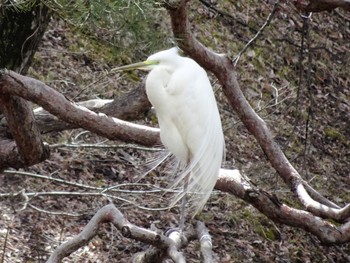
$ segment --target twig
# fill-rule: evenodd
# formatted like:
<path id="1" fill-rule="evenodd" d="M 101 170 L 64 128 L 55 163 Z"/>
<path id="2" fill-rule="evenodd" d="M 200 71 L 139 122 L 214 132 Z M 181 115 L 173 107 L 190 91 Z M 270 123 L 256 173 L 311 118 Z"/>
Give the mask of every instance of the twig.
<path id="1" fill-rule="evenodd" d="M 106 188 L 100 187 L 96 187 L 84 184 L 68 181 L 61 179 L 52 177 L 28 172 L 8 170 L 5 170 L 1 173 L 8 174 L 13 174 L 29 176 L 35 178 L 43 179 L 68 185 L 90 190 L 101 191 L 101 195 L 102 194 L 109 191 L 124 193 L 139 194 L 145 194 L 161 192 L 169 192 L 169 190 L 161 187 L 150 184 L 144 183 L 128 183 L 120 184 L 112 186 Z M 131 190 L 129 189 L 125 190 L 121 189 L 117 189 L 117 188 L 121 188 L 124 187 L 148 187 L 153 189 L 147 190 Z M 57 172 L 57 171 L 53 173 L 51 173 L 51 175 Z"/>
<path id="2" fill-rule="evenodd" d="M 2 255 L 1 259 L 1 263 L 4 263 L 5 257 L 6 248 L 9 234 L 10 228 L 8 225 L 7 228 L 4 242 L 2 252 L 3 252 Z"/>
<path id="3" fill-rule="evenodd" d="M 51 176 L 47 176 L 33 173 L 20 171 L 6 170 L 5 170 L 1 173 L 8 174 L 14 174 L 28 176 L 35 178 L 43 179 L 48 180 L 55 182 L 57 182 L 63 184 L 77 187 L 92 190 L 103 190 L 103 188 L 95 187 L 87 185 L 74 182 L 68 181 L 62 179 L 56 178 L 51 177 Z M 50 174 L 52 175 L 54 173 Z"/>
<path id="4" fill-rule="evenodd" d="M 52 215 L 67 216 L 73 217 L 77 217 L 81 216 L 80 214 L 76 214 L 63 212 L 54 212 L 43 209 L 38 207 L 31 204 L 28 204 L 28 206 L 37 211 L 41 213 L 44 213 Z"/>
<path id="5" fill-rule="evenodd" d="M 91 197 L 95 196 L 100 197 L 105 197 L 108 199 L 115 199 L 120 201 L 126 203 L 130 204 L 140 209 L 148 211 L 163 211 L 169 209 L 173 207 L 154 208 L 142 206 L 137 204 L 137 203 L 121 197 L 112 195 L 110 194 L 106 194 L 103 192 L 70 192 L 62 191 L 40 192 L 30 192 L 26 193 L 24 189 L 16 193 L 2 193 L 0 194 L 0 198 L 17 196 L 18 195 L 22 196 L 25 200 L 24 204 L 19 210 L 19 211 L 24 210 L 29 203 L 29 198 L 32 197 L 30 198 L 41 196 L 84 196 Z"/>
<path id="6" fill-rule="evenodd" d="M 25 193 L 24 189 L 18 192 L 19 197 L 20 196 L 24 199 L 23 206 L 19 209 L 18 210 L 18 211 L 22 211 L 26 209 L 28 205 L 30 200 L 29 199 L 29 198 Z"/>
<path id="7" fill-rule="evenodd" d="M 248 41 L 248 42 L 244 47 L 233 60 L 234 66 L 236 66 L 239 60 L 242 55 L 250 46 L 254 44 L 254 43 L 257 39 L 263 32 L 265 28 L 269 25 L 271 21 L 279 3 L 279 0 L 275 2 L 273 7 L 265 22 L 261 28 L 258 31 L 253 38 Z"/>
<path id="8" fill-rule="evenodd" d="M 64 148 L 62 147 L 70 148 L 83 148 L 102 149 L 116 149 L 120 148 L 125 149 L 132 149 L 146 151 L 150 151 L 154 152 L 163 150 L 162 148 L 144 147 L 131 144 L 110 145 L 106 144 L 95 144 L 75 143 L 59 143 L 57 144 L 52 144 L 48 146 L 52 149 L 57 148 Z"/>

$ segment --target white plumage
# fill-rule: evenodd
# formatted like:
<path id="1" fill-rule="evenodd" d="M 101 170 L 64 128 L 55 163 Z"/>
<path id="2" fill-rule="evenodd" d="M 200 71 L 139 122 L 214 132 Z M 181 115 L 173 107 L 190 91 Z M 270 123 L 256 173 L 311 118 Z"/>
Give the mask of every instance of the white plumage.
<path id="1" fill-rule="evenodd" d="M 144 62 L 118 68 L 119 70 L 124 69 L 139 68 L 151 70 L 146 79 L 146 90 L 148 98 L 156 111 L 160 129 L 161 141 L 170 152 L 176 156 L 185 168 L 174 180 L 172 187 L 184 186 L 185 190 L 175 196 L 172 205 L 186 196 L 190 204 L 192 217 L 199 212 L 207 201 L 215 185 L 222 162 L 224 151 L 224 139 L 220 117 L 212 87 L 205 70 L 192 59 L 180 56 L 176 47 L 152 55 Z"/>

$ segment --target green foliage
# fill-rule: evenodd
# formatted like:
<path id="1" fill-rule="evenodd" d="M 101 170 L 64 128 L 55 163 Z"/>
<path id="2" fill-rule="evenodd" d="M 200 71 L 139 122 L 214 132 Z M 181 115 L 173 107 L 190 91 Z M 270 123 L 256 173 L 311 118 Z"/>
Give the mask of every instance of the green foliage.
<path id="1" fill-rule="evenodd" d="M 170 44 L 170 39 L 166 33 L 166 30 L 161 29 L 162 25 L 159 20 L 151 19 L 156 16 L 161 18 L 164 11 L 156 2 L 143 0 L 135 1 L 122 0 L 118 1 L 80 0 L 76 1 L 64 0 L 56 1 L 43 1 L 62 18 L 84 34 L 103 43 L 105 45 L 111 46 L 117 51 L 113 55 L 118 56 L 120 62 L 124 63 L 128 63 L 132 60 L 143 59 L 151 53 L 169 46 Z M 134 49 L 135 45 L 143 48 Z"/>
<path id="2" fill-rule="evenodd" d="M 37 0 L 5 0 L 1 5 L 0 3 L 0 7 L 7 9 L 10 9 L 14 11 L 19 13 L 21 12 L 25 12 L 30 11 L 33 7 L 39 3 L 39 1 Z"/>

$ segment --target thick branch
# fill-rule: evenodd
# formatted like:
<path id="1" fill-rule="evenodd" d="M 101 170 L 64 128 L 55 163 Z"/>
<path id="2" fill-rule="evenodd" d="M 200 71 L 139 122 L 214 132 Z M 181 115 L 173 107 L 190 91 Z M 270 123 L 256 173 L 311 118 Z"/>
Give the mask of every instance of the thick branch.
<path id="1" fill-rule="evenodd" d="M 347 11 L 350 11 L 350 1 L 348 0 L 311 0 L 307 1 L 299 0 L 295 0 L 297 1 L 293 1 L 296 7 L 301 10 L 305 12 L 316 12 L 329 11 L 339 7 Z"/>
<path id="2" fill-rule="evenodd" d="M 40 162 L 49 157 L 49 150 L 43 144 L 39 130 L 36 125 L 32 109 L 30 102 L 27 101 L 15 96 L 11 96 L 7 94 L 0 94 L 0 108 L 6 119 L 12 135 L 16 142 L 17 149 L 10 146 L 10 144 L 5 143 L 6 147 L 1 150 L 1 154 L 5 154 L 5 160 L 0 161 L 4 166 L 0 165 L 0 169 L 10 166 L 18 168 L 24 166 L 29 166 Z M 1 87 L 2 86 L 6 86 L 7 83 L 0 82 L 0 87 L 7 89 L 12 87 Z M 21 158 L 17 159 L 12 158 L 16 156 L 16 155 Z M 9 159 L 6 155 L 11 156 Z"/>
<path id="3" fill-rule="evenodd" d="M 294 227 L 300 228 L 317 236 L 320 241 L 325 244 L 338 244 L 345 243 L 350 241 L 350 221 L 338 227 L 308 212 L 292 208 L 282 203 L 274 196 L 255 187 L 242 177 L 238 170 L 227 170 L 221 169 L 218 181 L 215 188 L 221 191 L 230 193 L 242 199 L 252 205 L 261 212 L 275 222 L 280 223 Z"/>
<path id="4" fill-rule="evenodd" d="M 142 83 L 131 91 L 112 100 L 92 100 L 80 102 L 76 103 L 77 105 L 85 107 L 92 111 L 97 112 L 103 113 L 109 116 L 119 118 L 123 120 L 134 120 L 138 119 L 146 112 L 152 107 L 146 95 L 144 83 Z M 41 108 L 34 111 L 37 124 L 39 128 L 42 133 L 48 133 L 54 131 L 60 131 L 68 129 L 72 129 L 77 128 L 77 126 L 59 119 L 55 116 L 44 110 Z"/>
<path id="5" fill-rule="evenodd" d="M 319 216 L 327 218 L 327 217 L 342 221 L 350 216 L 350 210 L 347 206 L 343 209 L 337 209 L 329 207 L 313 200 L 307 193 L 302 184 L 300 175 L 288 160 L 280 148 L 278 144 L 274 141 L 273 136 L 266 124 L 250 106 L 239 86 L 232 61 L 227 57 L 216 54 L 205 47 L 194 37 L 190 30 L 187 14 L 186 0 L 179 0 L 177 1 L 168 1 L 167 6 L 171 19 L 174 36 L 178 41 L 179 46 L 190 56 L 206 69 L 212 71 L 218 79 L 223 87 L 223 91 L 230 103 L 230 104 L 251 134 L 255 137 L 273 167 L 279 175 L 298 197 L 307 210 Z"/>
<path id="6" fill-rule="evenodd" d="M 0 140 L 0 170 L 1 170 L 8 167 L 12 167 L 18 169 L 26 166 L 26 164 L 18 152 L 18 149 L 15 142 L 11 140 Z"/>
<path id="7" fill-rule="evenodd" d="M 159 130 L 155 128 L 150 128 L 140 125 L 134 124 L 114 118 L 109 117 L 103 114 L 97 114 L 94 112 L 70 102 L 63 95 L 39 81 L 28 77 L 22 76 L 14 72 L 9 71 L 1 76 L 0 83 L 0 93 L 6 93 L 24 98 L 39 105 L 52 114 L 67 122 L 78 126 L 110 139 L 114 140 L 119 139 L 128 142 L 133 142 L 145 145 L 151 145 L 160 144 L 159 134 Z"/>

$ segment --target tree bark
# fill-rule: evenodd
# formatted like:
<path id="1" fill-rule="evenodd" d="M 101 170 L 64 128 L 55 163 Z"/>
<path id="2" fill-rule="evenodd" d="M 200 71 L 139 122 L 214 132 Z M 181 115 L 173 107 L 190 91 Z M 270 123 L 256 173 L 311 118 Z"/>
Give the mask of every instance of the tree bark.
<path id="1" fill-rule="evenodd" d="M 40 1 L 36 1 L 29 10 L 16 10 L 15 8 L 8 5 L 3 5 L 0 8 L 0 69 L 5 68 L 13 70 L 22 74 L 26 74 L 27 71 L 31 64 L 32 59 L 36 51 L 44 33 L 50 20 L 51 14 L 50 10 Z"/>
<path id="2" fill-rule="evenodd" d="M 83 106 L 96 113 L 100 112 L 112 117 L 118 118 L 124 120 L 134 120 L 142 118 L 145 114 L 152 107 L 146 95 L 145 89 L 144 82 L 143 82 L 131 91 L 122 96 L 118 97 L 113 100 L 93 100 L 75 103 L 80 106 Z M 42 133 L 56 132 L 68 129 L 74 129 L 79 127 L 71 123 L 67 123 L 66 121 L 58 119 L 57 117 L 42 109 L 35 110 L 35 116 L 37 124 L 39 128 Z M 0 134 L 2 129 L 0 126 Z"/>
<path id="3" fill-rule="evenodd" d="M 41 139 L 40 132 L 36 125 L 31 105 L 31 103 L 19 97 L 8 95 L 10 94 L 0 94 L 0 107 L 6 119 L 17 146 L 17 151 L 10 147 L 3 148 L 10 150 L 9 156 L 15 156 L 18 150 L 19 155 L 18 161 L 12 158 L 5 158 L 4 160 L 12 161 L 9 163 L 3 163 L 4 167 L 0 165 L 0 169 L 9 166 L 17 168 L 32 165 L 42 161 L 49 157 L 49 151 L 47 147 L 45 147 Z M 0 83 L 0 85 L 6 85 L 6 83 Z M 9 146 L 11 145 L 5 144 Z"/>
<path id="4" fill-rule="evenodd" d="M 0 5 L 0 69 L 7 68 L 18 72 L 22 74 L 26 74 L 35 53 L 50 20 L 51 14 L 50 10 L 40 1 L 36 1 L 29 7 L 22 7 L 15 8 L 16 3 L 4 5 Z M 1 159 L 0 164 L 0 169 L 11 167 L 18 168 L 35 164 L 49 157 L 49 150 L 42 142 L 39 130 L 36 125 L 30 102 L 18 97 L 3 93 L 0 96 L 0 111 L 4 114 L 10 129 L 11 135 L 16 142 L 2 140 L 0 154 Z M 0 83 L 0 85 L 6 85 L 6 83 Z"/>
<path id="5" fill-rule="evenodd" d="M 160 143 L 159 133 L 159 129 L 155 128 L 150 128 L 107 116 L 104 114 L 98 114 L 84 107 L 75 104 L 69 101 L 60 93 L 41 82 L 32 78 L 20 75 L 14 72 L 8 71 L 0 77 L 0 94 L 9 94 L 15 96 L 19 96 L 26 100 L 31 101 L 39 105 L 52 114 L 65 121 L 74 125 L 91 131 L 97 134 L 116 141 L 117 139 L 129 142 L 139 143 L 143 145 L 153 146 Z"/>
<path id="6" fill-rule="evenodd" d="M 347 11 L 350 11 L 350 1 L 348 0 L 311 0 L 307 1 L 299 0 L 295 0 L 297 1 L 293 1 L 296 7 L 301 10 L 305 12 L 317 12 L 328 11 L 332 10 L 336 8 L 341 8 Z"/>

